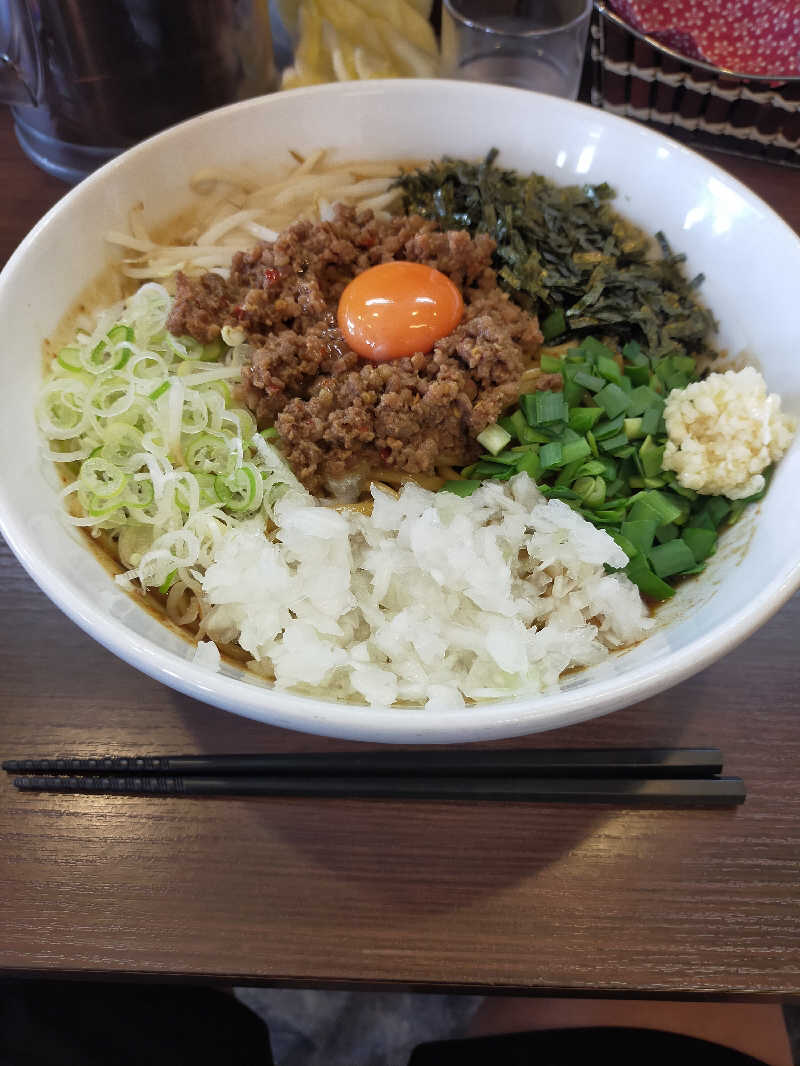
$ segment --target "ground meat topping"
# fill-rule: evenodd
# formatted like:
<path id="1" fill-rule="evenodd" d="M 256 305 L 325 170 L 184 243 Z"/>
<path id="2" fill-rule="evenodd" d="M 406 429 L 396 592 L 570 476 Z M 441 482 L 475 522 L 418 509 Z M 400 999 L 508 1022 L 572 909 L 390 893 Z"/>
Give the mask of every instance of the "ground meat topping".
<path id="1" fill-rule="evenodd" d="M 217 338 L 223 325 L 239 326 L 254 346 L 251 365 L 244 370 L 242 396 L 262 426 L 276 424 L 284 452 L 298 477 L 313 491 L 355 470 L 390 466 L 409 473 L 431 473 L 437 463 L 465 464 L 481 451 L 474 438 L 517 398 L 519 376 L 537 353 L 542 340 L 536 319 L 519 308 L 498 287 L 491 261 L 495 241 L 483 234 L 472 239 L 466 231 L 440 232 L 433 223 L 417 216 L 378 220 L 369 212 L 338 206 L 332 222 L 297 222 L 274 241 L 235 255 L 228 280 L 210 273 L 197 280 L 178 275 L 176 298 L 167 324 L 171 332 L 207 342 Z M 349 349 L 336 324 L 336 308 L 343 289 L 358 272 L 395 258 L 424 263 L 446 274 L 461 289 L 465 304 L 464 317 L 453 333 L 437 342 L 431 352 L 380 364 L 365 362 Z"/>

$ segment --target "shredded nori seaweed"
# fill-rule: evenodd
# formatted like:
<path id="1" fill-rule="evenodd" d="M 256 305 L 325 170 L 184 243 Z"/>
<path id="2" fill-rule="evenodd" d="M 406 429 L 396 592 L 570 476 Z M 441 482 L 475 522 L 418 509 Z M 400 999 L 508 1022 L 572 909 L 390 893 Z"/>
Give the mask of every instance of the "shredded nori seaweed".
<path id="1" fill-rule="evenodd" d="M 695 293 L 704 276 L 688 281 L 683 270 L 685 256 L 673 253 L 662 233 L 656 235 L 661 255 L 655 257 L 652 238 L 617 213 L 610 204 L 616 194 L 607 184 L 561 187 L 537 174 L 526 176 L 494 166 L 497 151 L 493 149 L 479 165 L 448 157 L 402 176 L 397 183 L 403 189 L 405 210 L 433 219 L 443 228 L 489 233 L 496 241 L 495 265 L 502 285 L 520 305 L 542 317 L 559 308 L 566 313 L 567 334 L 601 330 L 623 342 L 632 338 L 645 344 L 653 357 L 681 351 L 696 356 L 713 354 L 706 339 L 716 326 L 712 313 L 697 301 Z"/>

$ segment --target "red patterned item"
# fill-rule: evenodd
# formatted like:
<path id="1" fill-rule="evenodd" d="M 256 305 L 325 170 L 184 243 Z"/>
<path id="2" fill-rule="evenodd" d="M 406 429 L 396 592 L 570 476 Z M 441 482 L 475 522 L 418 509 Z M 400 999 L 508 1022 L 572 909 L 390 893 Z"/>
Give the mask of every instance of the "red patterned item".
<path id="1" fill-rule="evenodd" d="M 717 68 L 745 75 L 800 76 L 800 0 L 609 0 L 609 6 L 634 29 L 656 39 L 667 47 L 690 58 L 706 62 Z"/>

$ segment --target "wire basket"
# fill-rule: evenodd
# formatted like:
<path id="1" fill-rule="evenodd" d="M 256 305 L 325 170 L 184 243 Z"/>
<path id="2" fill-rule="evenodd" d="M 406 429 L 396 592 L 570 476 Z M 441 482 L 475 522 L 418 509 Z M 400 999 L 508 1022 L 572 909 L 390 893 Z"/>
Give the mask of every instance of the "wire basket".
<path id="1" fill-rule="evenodd" d="M 601 0 L 595 0 L 591 33 L 592 103 L 609 111 L 664 128 L 665 132 L 698 148 L 714 149 L 800 168 L 800 77 L 749 76 L 723 70 L 681 55 L 652 38 L 633 29 Z"/>

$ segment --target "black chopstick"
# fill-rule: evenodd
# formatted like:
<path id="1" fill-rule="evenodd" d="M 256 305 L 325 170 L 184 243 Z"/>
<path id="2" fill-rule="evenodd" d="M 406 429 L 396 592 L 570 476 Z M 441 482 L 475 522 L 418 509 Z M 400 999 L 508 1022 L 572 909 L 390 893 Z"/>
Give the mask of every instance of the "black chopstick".
<path id="1" fill-rule="evenodd" d="M 92 758 L 17 759 L 4 761 L 1 768 L 9 772 L 27 774 L 79 774 L 256 775 L 356 777 L 389 777 L 426 775 L 430 777 L 491 777 L 513 775 L 562 778 L 701 778 L 719 774 L 722 768 L 722 753 L 716 748 L 652 749 L 474 749 L 410 750 L 316 753 L 296 753 L 209 755 L 114 756 Z"/>
<path id="2" fill-rule="evenodd" d="M 23 776 L 13 781 L 20 790 L 69 793 L 206 796 L 227 796 L 232 795 L 353 799 L 456 800 L 599 804 L 631 806 L 730 806 L 742 803 L 745 798 L 744 782 L 736 777 L 682 778 L 543 778 L 514 776 L 503 778 L 459 777 L 294 776 L 273 777 L 261 776 L 152 776 L 79 777 Z"/>

